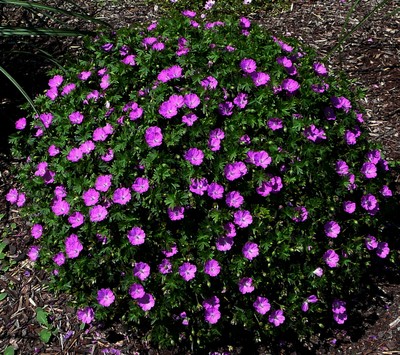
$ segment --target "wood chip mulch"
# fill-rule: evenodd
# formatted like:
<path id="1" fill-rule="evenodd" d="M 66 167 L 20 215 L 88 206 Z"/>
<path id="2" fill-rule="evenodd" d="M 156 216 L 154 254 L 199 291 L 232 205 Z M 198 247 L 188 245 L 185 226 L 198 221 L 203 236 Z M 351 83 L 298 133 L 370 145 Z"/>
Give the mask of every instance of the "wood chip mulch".
<path id="1" fill-rule="evenodd" d="M 132 333 L 117 322 L 105 325 L 96 323 L 88 329 L 81 329 L 73 308 L 69 305 L 71 300 L 67 295 L 54 296 L 47 288 L 47 276 L 43 271 L 35 270 L 25 253 L 31 241 L 23 221 L 19 219 L 17 211 L 10 210 L 4 201 L 5 194 L 14 183 L 9 171 L 13 162 L 7 149 L 6 139 L 20 112 L 15 108 L 20 102 L 18 93 L 5 82 L 0 91 L 0 116 L 6 117 L 0 143 L 0 217 L 0 236 L 8 244 L 5 249 L 6 257 L 0 261 L 0 294 L 7 293 L 6 297 L 0 301 L 0 353 L 11 344 L 18 354 L 181 354 L 187 352 L 178 348 L 167 351 L 158 351 L 150 346 L 140 334 Z M 388 159 L 400 160 L 400 12 L 390 17 L 384 17 L 399 8 L 399 1 L 389 1 L 378 14 L 373 16 L 344 44 L 340 54 L 336 53 L 331 57 L 330 67 L 335 70 L 341 69 L 360 86 L 366 88 L 366 96 L 364 102 L 368 129 L 372 139 L 382 142 Z M 385 275 L 370 275 L 374 290 L 361 299 L 355 300 L 357 312 L 352 320 L 344 327 L 333 329 L 329 337 L 323 338 L 316 335 L 308 342 L 299 347 L 290 342 L 281 342 L 280 349 L 271 352 L 267 344 L 250 353 L 246 348 L 234 349 L 229 353 L 293 354 L 400 354 L 400 275 L 398 270 L 389 270 Z M 260 12 L 250 16 L 254 22 L 260 23 L 275 35 L 292 35 L 314 48 L 323 57 L 336 44 L 351 1 L 298 0 L 290 2 L 285 10 L 272 13 Z M 106 20 L 116 27 L 123 27 L 133 23 L 148 23 L 160 16 L 158 12 L 144 1 L 120 0 L 95 4 L 81 0 L 76 2 L 90 13 Z M 15 61 L 14 74 L 24 79 L 28 86 L 27 90 L 33 93 L 44 89 L 45 77 L 39 78 L 37 73 L 44 73 L 43 63 L 35 63 L 36 67 L 25 70 L 22 62 Z M 0 12 L 0 25 L 20 24 L 28 21 L 23 10 L 17 8 L 7 9 L 3 7 Z M 39 306 L 49 314 L 49 322 L 53 335 L 48 343 L 43 343 L 38 336 L 43 328 L 36 319 L 36 310 Z M 351 26 L 355 25 L 380 1 L 376 0 L 363 0 L 349 21 Z M 51 45 L 55 53 L 78 48 L 76 43 L 55 41 Z M 0 54 L 2 66 L 6 59 L 4 52 Z M 398 223 L 392 230 L 399 235 Z M 10 46 L 9 42 L 2 44 Z"/>

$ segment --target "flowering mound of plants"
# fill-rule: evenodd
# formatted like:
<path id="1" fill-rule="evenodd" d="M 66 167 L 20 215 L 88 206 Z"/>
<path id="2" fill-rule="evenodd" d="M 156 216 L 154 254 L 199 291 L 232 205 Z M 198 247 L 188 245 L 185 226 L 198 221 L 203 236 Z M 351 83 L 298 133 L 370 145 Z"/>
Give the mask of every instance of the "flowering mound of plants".
<path id="1" fill-rule="evenodd" d="M 281 333 L 292 330 L 301 338 L 333 322 L 343 324 L 348 317 L 348 301 L 372 260 L 390 256 L 390 246 L 382 237 L 383 215 L 390 202 L 388 164 L 380 152 L 367 141 L 360 109 L 355 105 L 361 94 L 351 91 L 348 81 L 329 72 L 313 53 L 292 39 L 276 38 L 264 32 L 245 18 L 208 22 L 192 11 L 185 11 L 177 17 L 152 24 L 142 31 L 126 29 L 88 41 L 86 55 L 68 68 L 67 73 L 54 72 L 47 91 L 34 100 L 38 110 L 17 121 L 18 132 L 12 139 L 14 156 L 26 159 L 17 173 L 21 188 L 8 191 L 7 201 L 18 206 L 29 221 L 34 242 L 27 255 L 39 265 L 52 273 L 52 285 L 58 290 L 73 293 L 77 303 L 77 317 L 84 323 L 116 317 L 124 322 L 148 327 L 151 340 L 163 346 L 186 340 L 202 345 L 227 333 L 232 328 L 251 331 L 255 338 L 272 340 Z"/>

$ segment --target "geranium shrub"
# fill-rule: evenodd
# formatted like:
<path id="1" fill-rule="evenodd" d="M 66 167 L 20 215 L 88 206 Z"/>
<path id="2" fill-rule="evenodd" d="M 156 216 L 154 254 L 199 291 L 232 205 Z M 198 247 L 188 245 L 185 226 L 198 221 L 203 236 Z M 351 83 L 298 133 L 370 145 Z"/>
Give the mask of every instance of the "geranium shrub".
<path id="1" fill-rule="evenodd" d="M 163 346 L 186 340 L 201 346 L 223 335 L 228 336 L 231 328 L 248 330 L 257 338 L 273 340 L 281 333 L 293 330 L 300 338 L 318 331 L 319 327 L 345 323 L 348 316 L 348 299 L 355 292 L 372 259 L 386 258 L 391 248 L 381 236 L 384 212 L 391 200 L 387 163 L 380 152 L 367 140 L 361 110 L 356 104 L 362 93 L 352 91 L 349 81 L 330 72 L 314 53 L 292 39 L 273 37 L 245 18 L 208 22 L 190 10 L 168 20 L 162 20 L 140 31 L 125 29 L 88 40 L 84 57 L 69 66 L 67 73 L 53 72 L 46 92 L 35 99 L 40 115 L 32 112 L 17 121 L 18 133 L 12 139 L 14 156 L 27 160 L 19 167 L 18 178 L 22 188 L 8 192 L 7 201 L 19 206 L 29 222 L 34 243 L 27 255 L 39 265 L 52 273 L 52 285 L 58 290 L 73 293 L 77 304 L 77 316 L 84 324 L 97 320 L 116 319 L 148 329 L 151 340 Z"/>

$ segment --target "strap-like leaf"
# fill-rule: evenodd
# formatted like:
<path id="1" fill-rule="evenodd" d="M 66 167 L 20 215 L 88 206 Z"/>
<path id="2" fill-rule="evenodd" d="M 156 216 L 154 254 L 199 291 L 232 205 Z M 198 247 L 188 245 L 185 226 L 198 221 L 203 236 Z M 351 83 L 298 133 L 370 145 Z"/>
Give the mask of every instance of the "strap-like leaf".
<path id="1" fill-rule="evenodd" d="M 57 8 L 47 5 L 31 1 L 13 0 L 0 0 L 0 4 L 19 6 L 27 8 L 42 10 L 50 11 L 51 12 L 58 13 L 73 17 L 79 18 L 107 27 L 112 27 L 111 25 L 104 21 L 95 18 L 91 16 L 76 12 L 69 11 Z"/>
<path id="2" fill-rule="evenodd" d="M 83 31 L 67 29 L 40 28 L 28 28 L 20 27 L 4 26 L 0 26 L 0 36 L 65 36 L 69 37 L 78 36 L 89 35 L 93 35 L 93 32 L 89 31 Z"/>
<path id="3" fill-rule="evenodd" d="M 0 72 L 4 74 L 13 84 L 21 93 L 25 98 L 28 102 L 35 112 L 37 114 L 39 114 L 35 107 L 33 102 L 29 96 L 25 91 L 13 77 L 1 66 L 0 67 Z"/>

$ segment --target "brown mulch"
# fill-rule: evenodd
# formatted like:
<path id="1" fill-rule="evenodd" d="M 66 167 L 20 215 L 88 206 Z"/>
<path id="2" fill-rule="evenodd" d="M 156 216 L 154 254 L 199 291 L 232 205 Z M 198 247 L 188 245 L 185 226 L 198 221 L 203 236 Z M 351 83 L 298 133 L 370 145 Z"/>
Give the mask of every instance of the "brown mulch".
<path id="1" fill-rule="evenodd" d="M 98 354 L 105 350 L 112 354 L 115 348 L 125 354 L 182 354 L 183 350 L 177 349 L 157 353 L 139 334 L 132 334 L 117 322 L 113 324 L 96 324 L 87 330 L 81 330 L 73 308 L 68 306 L 70 299 L 66 294 L 56 297 L 46 287 L 47 275 L 42 271 L 35 270 L 25 254 L 30 241 L 23 222 L 19 219 L 17 211 L 11 210 L 4 202 L 5 194 L 14 183 L 9 171 L 13 162 L 7 149 L 6 139 L 21 112 L 15 107 L 23 101 L 18 93 L 9 83 L 4 83 L 0 89 L 0 116 L 5 119 L 0 144 L 0 215 L 4 214 L 0 221 L 1 238 L 7 242 L 6 258 L 0 261 L 0 294 L 7 293 L 7 297 L 0 302 L 0 353 L 11 344 L 19 354 Z M 400 160 L 400 64 L 400 14 L 387 18 L 383 17 L 400 6 L 398 1 L 389 1 L 379 15 L 375 15 L 344 44 L 340 54 L 336 53 L 331 57 L 330 65 L 333 70 L 341 69 L 355 81 L 355 85 L 367 88 L 364 103 L 368 129 L 372 138 L 382 143 L 388 159 Z M 339 328 L 324 338 L 317 334 L 300 348 L 289 341 L 281 343 L 281 349 L 271 353 L 306 354 L 400 354 L 400 280 L 398 271 L 388 270 L 386 276 L 371 274 L 372 291 L 364 297 L 354 301 L 357 312 L 345 327 Z M 276 35 L 293 35 L 312 47 L 323 57 L 337 42 L 350 5 L 349 1 L 298 0 L 290 2 L 286 9 L 275 13 L 260 12 L 249 16 Z M 91 14 L 95 13 L 116 27 L 122 27 L 135 23 L 147 23 L 160 16 L 153 6 L 147 6 L 144 1 L 120 0 L 116 2 L 103 2 L 103 6 L 85 2 L 81 0 L 79 4 Z M 4 51 L 0 55 L 1 63 L 25 85 L 25 89 L 32 94 L 45 89 L 46 79 L 43 75 L 47 69 L 41 60 L 33 61 L 27 68 L 26 58 L 15 58 L 10 62 Z M 46 45 L 55 55 L 78 49 L 79 42 L 62 39 L 46 39 L 36 41 L 37 46 Z M 38 335 L 42 328 L 37 321 L 35 310 L 41 306 L 49 315 L 49 322 L 54 333 L 49 343 L 43 344 Z M 31 22 L 22 9 L 7 9 L 3 7 L 0 12 L 1 26 Z M 351 18 L 350 25 L 355 26 L 379 1 L 375 0 L 363 0 Z M 270 353 L 267 346 L 261 347 L 257 351 L 241 348 L 243 354 L 260 353 Z M 23 45 L 15 40 L 0 43 L 6 48 L 14 48 Z M 240 349 L 234 349 L 232 353 L 238 353 Z"/>

